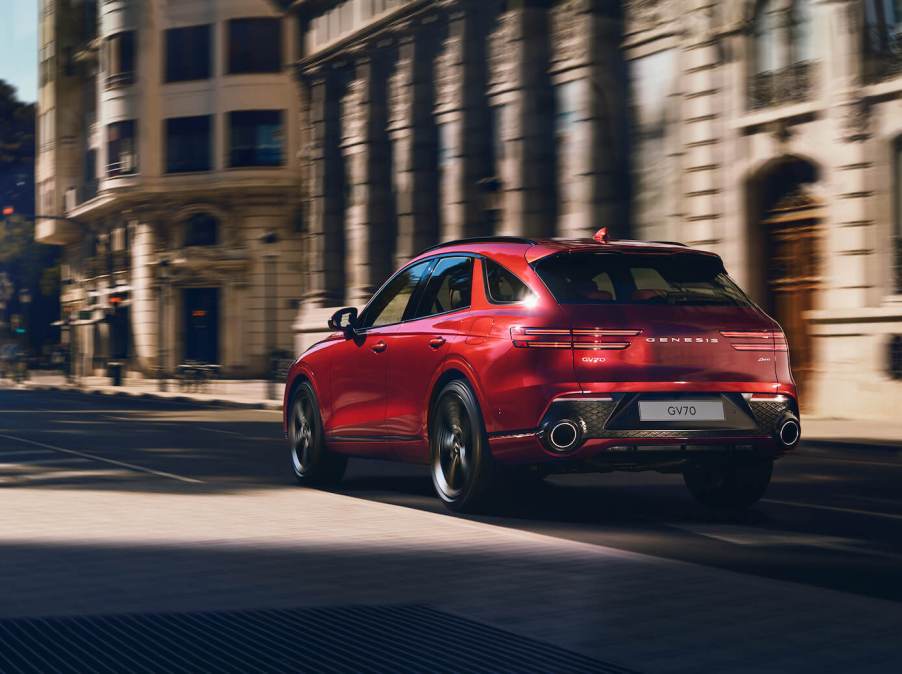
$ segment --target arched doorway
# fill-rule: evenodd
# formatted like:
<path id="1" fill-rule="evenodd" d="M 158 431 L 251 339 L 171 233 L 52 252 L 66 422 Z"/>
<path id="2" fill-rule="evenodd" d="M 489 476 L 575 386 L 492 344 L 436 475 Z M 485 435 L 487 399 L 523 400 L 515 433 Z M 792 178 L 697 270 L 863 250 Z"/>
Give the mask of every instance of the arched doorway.
<path id="1" fill-rule="evenodd" d="M 817 168 L 811 163 L 799 158 L 786 158 L 767 170 L 759 180 L 757 196 L 760 213 L 759 226 L 763 266 L 765 308 L 782 326 L 789 341 L 793 374 L 800 391 L 800 401 L 804 407 L 815 364 L 813 337 L 810 326 L 805 317 L 806 312 L 817 308 L 817 295 L 822 283 L 821 224 L 823 215 L 822 203 L 816 195 L 816 184 L 819 178 Z"/>

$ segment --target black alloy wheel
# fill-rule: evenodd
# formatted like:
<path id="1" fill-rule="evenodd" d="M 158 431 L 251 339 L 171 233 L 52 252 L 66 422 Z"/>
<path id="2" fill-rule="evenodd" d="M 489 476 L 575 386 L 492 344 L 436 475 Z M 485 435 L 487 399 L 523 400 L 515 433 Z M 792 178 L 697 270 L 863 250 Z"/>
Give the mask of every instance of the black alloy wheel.
<path id="1" fill-rule="evenodd" d="M 294 474 L 299 484 L 324 486 L 336 484 L 344 475 L 348 457 L 330 452 L 325 445 L 320 412 L 317 399 L 312 387 L 308 382 L 303 382 L 294 394 L 290 408 L 289 427 L 290 455 Z"/>
<path id="2" fill-rule="evenodd" d="M 492 480 L 493 468 L 482 418 L 476 398 L 469 386 L 463 380 L 454 380 L 445 385 L 437 397 L 430 416 L 430 426 L 431 472 L 434 486 L 438 495 L 449 509 L 460 512 L 474 511 L 485 505 Z"/>

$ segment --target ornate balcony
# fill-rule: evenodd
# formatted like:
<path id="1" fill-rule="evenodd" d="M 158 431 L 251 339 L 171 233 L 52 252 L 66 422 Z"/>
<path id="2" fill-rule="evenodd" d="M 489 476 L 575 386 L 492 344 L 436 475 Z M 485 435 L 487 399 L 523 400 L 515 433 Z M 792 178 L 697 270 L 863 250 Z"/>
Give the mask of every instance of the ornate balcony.
<path id="1" fill-rule="evenodd" d="M 813 89 L 813 62 L 799 62 L 779 70 L 755 74 L 751 79 L 749 91 L 749 108 L 755 110 L 785 104 L 802 102 L 810 99 Z"/>

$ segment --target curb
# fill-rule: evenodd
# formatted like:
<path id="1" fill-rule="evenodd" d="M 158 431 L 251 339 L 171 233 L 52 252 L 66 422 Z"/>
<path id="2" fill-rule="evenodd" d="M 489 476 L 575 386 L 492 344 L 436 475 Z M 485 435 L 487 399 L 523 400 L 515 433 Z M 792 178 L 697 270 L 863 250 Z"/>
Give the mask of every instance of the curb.
<path id="1" fill-rule="evenodd" d="M 898 452 L 902 453 L 902 440 L 898 441 L 861 438 L 852 438 L 844 439 L 826 438 L 822 439 L 816 438 L 803 438 L 798 445 L 802 448 L 807 448 L 822 447 L 836 449 L 842 449 L 875 450 L 891 452 Z"/>
<path id="2" fill-rule="evenodd" d="M 83 395 L 138 398 L 148 400 L 168 401 L 199 406 L 250 409 L 281 410 L 282 406 L 280 401 L 276 400 L 269 401 L 249 402 L 239 401 L 222 398 L 197 398 L 186 394 L 172 395 L 164 395 L 156 393 L 143 391 L 139 392 L 126 390 L 114 391 L 98 388 L 82 388 L 70 385 L 41 384 L 25 383 L 25 387 L 32 390 L 42 390 L 74 393 Z"/>

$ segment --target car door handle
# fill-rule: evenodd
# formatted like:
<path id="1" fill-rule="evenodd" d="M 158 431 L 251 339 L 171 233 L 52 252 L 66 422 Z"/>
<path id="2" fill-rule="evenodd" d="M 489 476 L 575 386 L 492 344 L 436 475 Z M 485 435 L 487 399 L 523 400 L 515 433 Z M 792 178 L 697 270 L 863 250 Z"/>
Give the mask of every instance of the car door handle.
<path id="1" fill-rule="evenodd" d="M 429 342 L 429 346 L 434 349 L 438 349 L 446 343 L 446 341 L 442 336 L 432 337 Z"/>
<path id="2" fill-rule="evenodd" d="M 375 353 L 380 353 L 384 352 L 387 348 L 387 344 L 383 341 L 379 341 L 371 347 L 372 351 L 377 352 Z"/>

